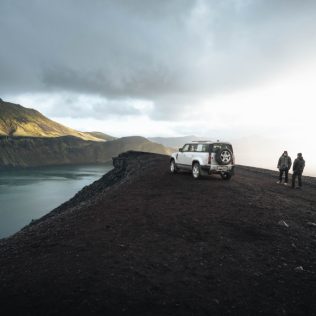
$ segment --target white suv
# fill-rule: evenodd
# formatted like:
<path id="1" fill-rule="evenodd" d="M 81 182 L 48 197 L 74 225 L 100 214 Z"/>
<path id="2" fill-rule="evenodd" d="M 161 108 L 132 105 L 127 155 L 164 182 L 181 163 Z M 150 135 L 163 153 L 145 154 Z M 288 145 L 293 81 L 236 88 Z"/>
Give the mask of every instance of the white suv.
<path id="1" fill-rule="evenodd" d="M 193 141 L 186 144 L 176 152 L 171 155 L 170 162 L 170 169 L 171 173 L 175 173 L 181 170 L 188 170 L 192 171 L 192 176 L 196 179 L 203 175 L 216 174 L 220 174 L 223 179 L 229 180 L 234 173 L 234 157 L 232 145 L 226 142 L 198 141 Z"/>

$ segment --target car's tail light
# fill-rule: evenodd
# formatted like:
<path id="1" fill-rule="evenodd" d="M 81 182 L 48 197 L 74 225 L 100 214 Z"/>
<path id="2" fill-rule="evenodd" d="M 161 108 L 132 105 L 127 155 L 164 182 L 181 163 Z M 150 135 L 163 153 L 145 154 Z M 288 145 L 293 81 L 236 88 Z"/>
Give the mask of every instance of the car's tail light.
<path id="1" fill-rule="evenodd" d="M 211 154 L 209 154 L 208 159 L 208 164 L 211 164 Z"/>

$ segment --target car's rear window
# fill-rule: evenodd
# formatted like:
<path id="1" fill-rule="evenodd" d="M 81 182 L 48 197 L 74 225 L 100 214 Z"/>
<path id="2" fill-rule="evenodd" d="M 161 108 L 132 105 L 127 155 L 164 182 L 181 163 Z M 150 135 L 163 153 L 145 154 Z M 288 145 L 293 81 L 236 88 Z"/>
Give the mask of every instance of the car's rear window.
<path id="1" fill-rule="evenodd" d="M 216 152 L 219 150 L 227 148 L 228 149 L 232 152 L 233 152 L 233 150 L 232 145 L 225 143 L 215 143 L 217 144 L 212 144 L 211 147 L 211 151 Z"/>

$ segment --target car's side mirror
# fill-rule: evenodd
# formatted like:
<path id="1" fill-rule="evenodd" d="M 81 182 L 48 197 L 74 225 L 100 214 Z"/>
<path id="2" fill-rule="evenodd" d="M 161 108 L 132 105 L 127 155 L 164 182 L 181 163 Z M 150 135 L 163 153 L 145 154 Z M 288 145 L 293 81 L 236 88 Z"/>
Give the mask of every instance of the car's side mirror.
<path id="1" fill-rule="evenodd" d="M 183 148 L 179 148 L 179 152 L 182 152 L 183 150 Z"/>

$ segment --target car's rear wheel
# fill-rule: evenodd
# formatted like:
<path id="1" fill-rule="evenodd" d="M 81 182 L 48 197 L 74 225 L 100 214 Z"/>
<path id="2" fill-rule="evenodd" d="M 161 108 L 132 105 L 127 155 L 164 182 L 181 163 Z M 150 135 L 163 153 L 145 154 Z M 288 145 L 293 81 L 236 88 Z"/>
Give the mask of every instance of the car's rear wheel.
<path id="1" fill-rule="evenodd" d="M 178 169 L 177 171 L 177 167 L 173 158 L 170 162 L 170 172 L 173 174 L 177 173 Z"/>
<path id="2" fill-rule="evenodd" d="M 221 176 L 223 180 L 230 180 L 232 175 L 230 173 L 224 172 L 220 174 L 222 175 Z"/>
<path id="3" fill-rule="evenodd" d="M 198 162 L 194 162 L 196 163 L 193 163 L 192 168 L 192 174 L 193 178 L 198 179 L 201 175 L 200 164 Z"/>

